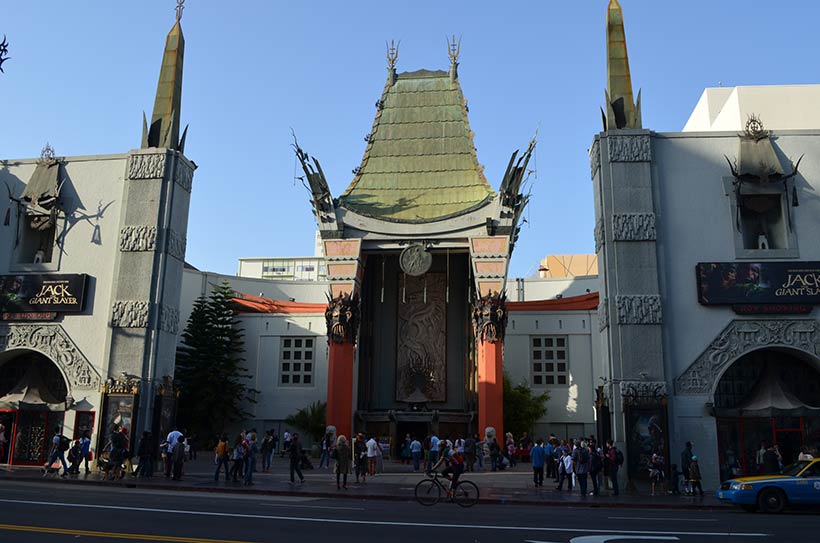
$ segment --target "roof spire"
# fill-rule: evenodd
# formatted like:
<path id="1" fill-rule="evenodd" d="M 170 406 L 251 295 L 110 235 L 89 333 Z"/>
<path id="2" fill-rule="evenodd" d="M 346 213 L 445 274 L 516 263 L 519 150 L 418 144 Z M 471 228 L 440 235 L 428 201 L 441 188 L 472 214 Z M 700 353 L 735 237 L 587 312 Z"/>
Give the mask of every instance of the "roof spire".
<path id="1" fill-rule="evenodd" d="M 604 115 L 604 130 L 631 128 L 641 128 L 640 95 L 639 90 L 637 103 L 633 103 L 633 94 L 624 27 L 622 10 L 618 0 L 610 0 L 607 13 L 607 87 L 605 99 L 606 105 L 606 112 L 601 111 Z"/>
<path id="2" fill-rule="evenodd" d="M 182 85 L 184 49 L 184 39 L 180 23 L 184 6 L 184 0 L 176 0 L 176 22 L 167 36 L 151 121 L 147 134 L 147 138 L 143 137 L 142 147 L 165 147 L 176 150 L 180 149 L 180 120 Z"/>
<path id="3" fill-rule="evenodd" d="M 458 64 L 459 66 L 458 60 L 460 53 L 460 46 L 461 38 L 460 36 L 457 43 L 456 38 L 453 34 L 452 40 L 448 39 L 448 52 L 451 62 L 449 74 L 450 74 L 450 79 L 453 83 L 458 77 L 457 70 Z"/>
<path id="4" fill-rule="evenodd" d="M 396 72 L 395 68 L 399 49 L 400 41 L 397 43 L 392 39 L 389 45 L 386 41 L 387 50 L 388 70 L 388 79 L 389 85 L 394 85 L 396 78 Z"/>

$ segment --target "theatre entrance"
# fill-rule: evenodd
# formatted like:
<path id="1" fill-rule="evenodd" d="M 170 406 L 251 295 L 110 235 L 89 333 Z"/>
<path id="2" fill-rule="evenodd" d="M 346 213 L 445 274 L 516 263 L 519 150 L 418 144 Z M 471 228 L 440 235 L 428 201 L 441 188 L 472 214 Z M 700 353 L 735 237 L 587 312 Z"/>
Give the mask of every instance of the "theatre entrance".
<path id="1" fill-rule="evenodd" d="M 776 452 L 783 467 L 795 461 L 804 447 L 816 450 L 820 447 L 820 373 L 817 369 L 818 362 L 800 352 L 772 348 L 751 352 L 738 359 L 722 376 L 715 391 L 714 408 L 717 423 L 718 449 L 721 481 L 738 476 L 764 474 L 763 453 L 770 445 Z"/>

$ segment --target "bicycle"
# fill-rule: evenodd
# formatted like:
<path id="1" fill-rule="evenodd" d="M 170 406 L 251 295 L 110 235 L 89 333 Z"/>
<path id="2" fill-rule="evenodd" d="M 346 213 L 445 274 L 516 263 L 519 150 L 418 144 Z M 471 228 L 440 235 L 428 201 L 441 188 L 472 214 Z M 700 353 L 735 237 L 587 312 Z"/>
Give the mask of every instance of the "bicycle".
<path id="1" fill-rule="evenodd" d="M 440 472 L 426 472 L 428 478 L 420 481 L 416 486 L 414 492 L 415 498 L 422 506 L 430 506 L 434 505 L 440 501 L 443 493 L 448 499 L 448 501 L 454 502 L 462 507 L 470 507 L 479 502 L 479 489 L 473 482 L 466 480 L 459 480 L 451 490 L 442 482 Z M 451 480 L 444 478 L 448 482 Z"/>

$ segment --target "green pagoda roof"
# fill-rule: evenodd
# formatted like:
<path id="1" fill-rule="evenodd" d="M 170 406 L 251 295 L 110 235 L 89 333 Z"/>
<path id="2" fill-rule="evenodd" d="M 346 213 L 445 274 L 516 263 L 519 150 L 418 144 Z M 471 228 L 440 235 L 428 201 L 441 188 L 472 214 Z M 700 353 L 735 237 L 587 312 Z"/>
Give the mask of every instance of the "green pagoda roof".
<path id="1" fill-rule="evenodd" d="M 339 205 L 359 214 L 389 221 L 413 223 L 437 221 L 469 212 L 488 203 L 495 194 L 483 174 L 483 168 L 478 162 L 467 115 L 466 103 L 457 78 L 445 71 L 420 70 L 392 75 L 385 86 L 361 164 L 354 179 L 339 199 Z"/>

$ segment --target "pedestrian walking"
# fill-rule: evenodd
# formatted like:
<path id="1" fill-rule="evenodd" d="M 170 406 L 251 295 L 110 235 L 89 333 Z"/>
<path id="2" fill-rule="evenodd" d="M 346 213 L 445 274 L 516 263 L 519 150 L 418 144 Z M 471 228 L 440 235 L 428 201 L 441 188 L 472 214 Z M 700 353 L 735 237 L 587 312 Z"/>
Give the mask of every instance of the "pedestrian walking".
<path id="1" fill-rule="evenodd" d="M 291 434 L 287 428 L 283 435 L 283 445 L 281 453 L 281 457 L 284 458 L 285 454 L 288 453 L 291 443 L 292 438 Z"/>
<path id="2" fill-rule="evenodd" d="M 178 440 L 182 435 L 182 433 L 178 431 L 176 427 L 172 427 L 172 429 L 167 436 L 165 440 L 165 474 L 166 478 L 171 476 L 173 464 L 172 456 L 172 452 Z"/>
<path id="3" fill-rule="evenodd" d="M 337 439 L 333 452 L 335 456 L 336 463 L 334 467 L 336 474 L 337 489 L 342 488 L 346 490 L 347 476 L 351 469 L 351 460 L 352 454 L 351 449 L 344 435 L 340 435 Z"/>
<path id="4" fill-rule="evenodd" d="M 177 440 L 175 445 L 171 451 L 171 455 L 173 467 L 173 473 L 172 480 L 176 481 L 180 481 L 183 473 L 184 464 L 187 458 L 186 447 L 185 448 L 186 439 L 184 435 L 180 435 Z"/>
<path id="5" fill-rule="evenodd" d="M 259 452 L 259 445 L 257 441 L 257 435 L 255 432 L 251 432 L 246 446 L 244 464 L 244 486 L 253 486 L 253 475 L 256 469 L 257 459 L 257 455 Z"/>
<path id="6" fill-rule="evenodd" d="M 329 469 L 330 466 L 330 453 L 332 448 L 332 444 L 331 440 L 332 438 L 330 433 L 326 433 L 321 441 L 321 453 L 319 467 L 320 470 L 324 466 Z"/>
<path id="7" fill-rule="evenodd" d="M 565 479 L 567 482 L 567 491 L 571 493 L 572 489 L 573 459 L 568 449 L 562 449 L 562 457 L 559 466 L 559 482 L 556 488 L 557 491 L 562 491 Z"/>
<path id="8" fill-rule="evenodd" d="M 543 440 L 538 439 L 535 444 L 530 450 L 530 458 L 532 466 L 534 483 L 535 487 L 543 487 L 544 469 L 546 454 L 543 444 Z"/>
<path id="9" fill-rule="evenodd" d="M 140 478 L 150 478 L 153 473 L 153 465 L 154 461 L 153 454 L 152 440 L 150 432 L 144 430 L 138 446 L 137 454 L 139 458 L 137 472 L 137 476 Z"/>
<path id="10" fill-rule="evenodd" d="M 588 480 L 588 476 L 590 464 L 590 456 L 588 446 L 585 441 L 581 441 L 572 454 L 575 478 L 582 498 L 587 496 Z"/>
<path id="11" fill-rule="evenodd" d="M 239 477 L 244 478 L 244 463 L 246 446 L 243 432 L 236 436 L 231 457 L 233 463 L 230 474 L 233 482 L 237 482 Z"/>
<path id="12" fill-rule="evenodd" d="M 659 490 L 662 492 L 663 488 L 662 486 L 665 479 L 665 459 L 660 450 L 657 450 L 652 456 L 650 462 L 651 495 L 654 496 L 656 491 L 656 485 L 660 486 Z"/>
<path id="13" fill-rule="evenodd" d="M 475 434 L 474 437 L 475 443 L 476 441 L 475 447 L 477 466 L 478 471 L 483 471 L 487 444 L 486 439 L 482 440 L 478 434 Z"/>
<path id="14" fill-rule="evenodd" d="M 548 478 L 555 478 L 555 472 L 554 468 L 555 464 L 554 453 L 554 445 L 552 441 L 547 441 L 544 447 L 545 457 L 545 476 Z"/>
<path id="15" fill-rule="evenodd" d="M 409 432 L 405 437 L 400 448 L 400 457 L 402 464 L 406 465 L 410 463 L 412 456 L 411 446 L 412 440 Z"/>
<path id="16" fill-rule="evenodd" d="M 413 463 L 413 472 L 419 472 L 420 468 L 420 464 L 422 457 L 422 446 L 418 439 L 414 438 L 410 444 L 410 449 L 412 457 Z"/>
<path id="17" fill-rule="evenodd" d="M 429 471 L 431 470 L 433 465 L 437 462 L 438 458 L 438 452 L 439 448 L 438 445 L 439 439 L 434 433 L 430 438 L 429 445 L 428 458 L 426 470 Z"/>
<path id="18" fill-rule="evenodd" d="M 619 496 L 618 475 L 620 467 L 624 464 L 624 457 L 621 451 L 617 448 L 612 440 L 607 441 L 609 449 L 608 455 L 610 468 L 610 478 L 612 486 L 612 496 Z"/>
<path id="19" fill-rule="evenodd" d="M 359 483 L 360 476 L 363 483 L 366 482 L 367 468 L 367 448 L 364 441 L 363 435 L 359 432 L 354 441 L 353 453 L 354 461 L 354 470 L 356 478 L 356 482 Z"/>
<path id="20" fill-rule="evenodd" d="M 260 450 L 262 461 L 262 471 L 265 472 L 269 471 L 271 464 L 271 459 L 273 452 L 273 439 L 271 431 L 267 430 L 260 446 Z"/>
<path id="21" fill-rule="evenodd" d="M 696 455 L 692 457 L 689 472 L 689 478 L 691 485 L 691 495 L 695 495 L 696 491 L 700 497 L 704 497 L 704 492 L 701 485 L 701 473 L 699 467 L 698 461 L 698 457 Z"/>
<path id="22" fill-rule="evenodd" d="M 290 463 L 290 479 L 291 483 L 295 483 L 295 474 L 299 476 L 300 483 L 304 483 L 304 477 L 301 470 L 302 452 L 302 446 L 300 441 L 300 437 L 298 433 L 294 433 L 291 438 L 288 450 Z"/>
<path id="23" fill-rule="evenodd" d="M 372 435 L 366 443 L 366 451 L 368 466 L 368 474 L 373 477 L 376 473 L 378 456 L 377 449 L 379 448 L 379 444 Z"/>
<path id="24" fill-rule="evenodd" d="M 693 442 L 687 441 L 684 449 L 681 453 L 681 471 L 683 472 L 684 482 L 683 489 L 684 495 L 692 495 L 692 491 L 689 477 L 692 458 L 694 456 L 693 449 Z"/>
<path id="25" fill-rule="evenodd" d="M 595 449 L 593 445 L 589 445 L 590 462 L 589 469 L 589 476 L 591 480 L 593 488 L 591 495 L 595 496 L 599 496 L 601 479 L 600 478 L 603 465 L 602 453 L 601 449 Z"/>
<path id="26" fill-rule="evenodd" d="M 228 483 L 230 476 L 230 449 L 228 443 L 228 438 L 226 434 L 222 434 L 220 440 L 215 449 L 215 456 L 216 468 L 213 481 L 218 482 L 220 473 L 223 467 L 225 472 L 225 482 Z"/>
<path id="27" fill-rule="evenodd" d="M 85 466 L 85 474 L 90 474 L 89 461 L 91 453 L 90 448 L 91 442 L 88 430 L 84 431 L 80 440 L 80 463 L 78 463 L 78 474 L 79 472 L 79 465 L 84 462 Z"/>
<path id="28" fill-rule="evenodd" d="M 79 472 L 80 454 L 81 446 L 78 438 L 77 440 L 73 441 L 68 451 L 67 458 L 69 465 L 69 474 L 78 474 Z"/>

